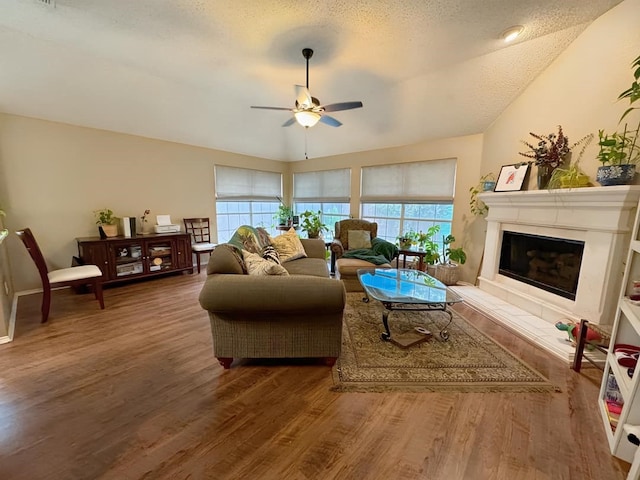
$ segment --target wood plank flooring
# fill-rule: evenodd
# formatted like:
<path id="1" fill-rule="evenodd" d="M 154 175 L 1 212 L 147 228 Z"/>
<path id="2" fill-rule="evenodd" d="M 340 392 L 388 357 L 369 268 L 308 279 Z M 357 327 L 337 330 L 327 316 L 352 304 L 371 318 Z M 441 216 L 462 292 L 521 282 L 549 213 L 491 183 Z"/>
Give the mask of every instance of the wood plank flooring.
<path id="1" fill-rule="evenodd" d="M 235 361 L 230 370 L 224 372 L 213 357 L 208 318 L 196 300 L 206 274 L 181 275 L 105 289 L 106 310 L 100 310 L 91 294 L 77 295 L 66 289 L 54 292 L 49 324 L 39 324 L 39 294 L 20 297 L 14 342 L 0 346 L 0 478 L 4 480 L 69 479 L 549 479 L 624 479 L 630 466 L 610 456 L 596 403 L 601 371 L 585 367 L 580 374 L 465 305 L 459 311 L 563 389 L 561 393 L 510 394 L 402 393 L 334 393 L 329 367 L 309 361 Z"/>

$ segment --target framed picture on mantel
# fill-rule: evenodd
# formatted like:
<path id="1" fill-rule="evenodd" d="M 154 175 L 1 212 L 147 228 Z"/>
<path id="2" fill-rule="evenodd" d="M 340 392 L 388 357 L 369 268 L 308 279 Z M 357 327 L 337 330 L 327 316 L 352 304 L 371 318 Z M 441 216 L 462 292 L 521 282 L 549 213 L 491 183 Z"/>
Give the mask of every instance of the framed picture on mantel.
<path id="1" fill-rule="evenodd" d="M 502 166 L 500 172 L 494 191 L 499 192 L 518 191 L 522 189 L 524 181 L 529 169 L 529 163 L 525 162 L 515 164 Z"/>

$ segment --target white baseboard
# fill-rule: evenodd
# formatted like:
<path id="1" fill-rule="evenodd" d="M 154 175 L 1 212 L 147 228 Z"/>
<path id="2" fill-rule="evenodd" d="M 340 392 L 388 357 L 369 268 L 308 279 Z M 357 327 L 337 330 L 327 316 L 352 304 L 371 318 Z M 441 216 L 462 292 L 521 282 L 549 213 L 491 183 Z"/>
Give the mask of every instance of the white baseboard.
<path id="1" fill-rule="evenodd" d="M 7 336 L 0 337 L 0 344 L 8 343 L 14 340 L 15 328 L 17 314 L 18 300 L 20 296 L 28 295 L 36 293 L 40 293 L 44 290 L 40 289 L 24 290 L 26 291 L 15 292 L 12 301 L 12 305 L 11 312 L 9 320 L 8 332 Z"/>

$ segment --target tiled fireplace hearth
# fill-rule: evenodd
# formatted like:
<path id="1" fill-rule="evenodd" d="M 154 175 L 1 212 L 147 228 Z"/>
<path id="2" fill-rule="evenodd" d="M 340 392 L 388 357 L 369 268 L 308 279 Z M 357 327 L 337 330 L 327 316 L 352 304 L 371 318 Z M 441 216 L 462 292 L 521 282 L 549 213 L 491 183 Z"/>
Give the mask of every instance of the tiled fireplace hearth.
<path id="1" fill-rule="evenodd" d="M 480 194 L 479 198 L 489 206 L 483 264 L 479 279 L 479 289 L 553 324 L 559 321 L 586 319 L 596 324 L 609 325 L 613 323 L 635 211 L 640 195 L 640 186 L 613 186 L 558 190 L 545 190 Z M 566 276 L 579 268 L 574 295 L 560 295 L 548 288 L 540 288 L 535 281 L 522 281 L 513 275 L 500 273 L 500 262 L 504 232 L 553 240 L 545 243 L 553 246 L 557 243 L 578 244 L 582 261 L 576 262 L 575 256 L 550 267 L 555 275 Z M 558 253 L 542 253 L 542 258 L 533 260 L 542 263 L 546 256 L 568 258 L 569 253 L 561 249 Z M 527 250 L 522 265 L 536 258 L 535 252 Z"/>

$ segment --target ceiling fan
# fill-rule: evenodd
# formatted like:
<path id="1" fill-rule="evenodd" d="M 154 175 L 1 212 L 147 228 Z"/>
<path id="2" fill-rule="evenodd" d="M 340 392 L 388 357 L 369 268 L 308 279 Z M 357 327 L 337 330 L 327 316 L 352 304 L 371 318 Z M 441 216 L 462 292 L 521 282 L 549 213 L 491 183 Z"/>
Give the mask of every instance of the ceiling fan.
<path id="1" fill-rule="evenodd" d="M 290 126 L 297 121 L 301 125 L 307 128 L 316 125 L 319 121 L 330 126 L 337 127 L 341 126 L 342 122 L 324 113 L 353 109 L 362 107 L 363 103 L 359 101 L 344 102 L 325 105 L 321 105 L 319 100 L 311 95 L 309 91 L 309 60 L 313 54 L 313 50 L 309 48 L 303 48 L 302 53 L 306 61 L 306 86 L 296 85 L 296 99 L 294 108 L 260 106 L 251 106 L 251 108 L 259 109 L 278 110 L 285 110 L 293 112 L 294 116 L 282 125 L 284 127 Z"/>

